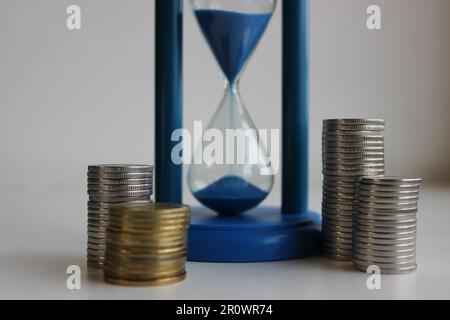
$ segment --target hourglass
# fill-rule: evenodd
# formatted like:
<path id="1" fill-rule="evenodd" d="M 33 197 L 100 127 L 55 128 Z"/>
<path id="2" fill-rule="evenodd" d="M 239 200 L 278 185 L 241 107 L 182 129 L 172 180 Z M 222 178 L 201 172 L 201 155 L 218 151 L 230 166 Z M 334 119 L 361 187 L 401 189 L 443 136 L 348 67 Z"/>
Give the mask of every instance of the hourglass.
<path id="1" fill-rule="evenodd" d="M 188 185 L 194 196 L 204 206 L 192 207 L 188 243 L 188 259 L 192 261 L 223 262 L 250 262 L 292 259 L 308 256 L 317 253 L 320 247 L 320 215 L 307 209 L 308 156 L 308 0 L 282 0 L 283 62 L 282 143 L 282 206 L 260 206 L 273 187 L 274 179 L 266 149 L 242 101 L 239 91 L 239 80 L 243 70 L 268 24 L 276 5 L 276 0 L 190 0 L 198 24 L 225 78 L 225 91 L 222 99 L 208 126 L 226 138 L 229 130 L 233 133 L 240 130 L 245 132 L 245 144 L 238 143 L 244 155 L 244 161 L 238 161 L 238 154 L 228 162 L 229 148 L 224 147 L 224 164 L 210 159 L 196 163 L 195 158 L 205 146 L 203 140 L 194 152 L 194 160 L 188 170 Z M 156 0 L 156 16 L 155 147 L 156 201 L 182 202 L 182 166 L 171 161 L 172 148 L 178 143 L 171 140 L 172 132 L 182 127 L 182 8 L 183 0 Z M 238 147 L 233 145 L 231 153 L 238 153 Z M 276 107 L 269 112 L 278 112 Z"/>
<path id="2" fill-rule="evenodd" d="M 272 188 L 274 178 L 270 163 L 267 158 L 265 146 L 261 143 L 256 129 L 241 99 L 239 89 L 239 80 L 241 72 L 266 29 L 277 0 L 190 0 L 199 25 L 224 75 L 225 81 L 225 92 L 220 104 L 207 129 L 220 130 L 221 136 L 234 139 L 223 144 L 226 162 L 216 163 L 212 161 L 205 161 L 200 164 L 193 163 L 189 168 L 188 177 L 189 186 L 195 198 L 207 207 L 222 215 L 235 215 L 248 210 L 258 205 L 265 198 Z M 203 140 L 195 151 L 201 158 L 204 147 Z M 243 139 L 237 140 L 239 132 Z M 225 146 L 232 145 L 231 149 Z M 231 152 L 233 157 L 228 157 Z"/>

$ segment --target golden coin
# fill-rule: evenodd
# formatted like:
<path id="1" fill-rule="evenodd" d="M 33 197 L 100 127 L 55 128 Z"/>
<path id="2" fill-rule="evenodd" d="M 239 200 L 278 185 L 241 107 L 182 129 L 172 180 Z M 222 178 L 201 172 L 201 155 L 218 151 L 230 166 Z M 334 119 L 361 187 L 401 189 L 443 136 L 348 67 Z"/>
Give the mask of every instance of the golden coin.
<path id="1" fill-rule="evenodd" d="M 162 278 L 143 280 L 135 280 L 119 279 L 110 277 L 105 275 L 105 281 L 112 284 L 128 286 L 153 286 L 166 285 L 179 282 L 185 279 L 186 277 L 186 273 L 183 273 L 183 274 L 175 276 Z"/>

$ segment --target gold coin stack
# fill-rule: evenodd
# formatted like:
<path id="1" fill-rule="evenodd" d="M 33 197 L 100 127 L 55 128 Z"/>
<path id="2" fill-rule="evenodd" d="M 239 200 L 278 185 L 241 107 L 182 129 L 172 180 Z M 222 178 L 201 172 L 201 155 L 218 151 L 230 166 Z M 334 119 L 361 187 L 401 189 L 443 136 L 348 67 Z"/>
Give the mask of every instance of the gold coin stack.
<path id="1" fill-rule="evenodd" d="M 187 205 L 164 203 L 130 203 L 128 204 L 119 204 L 111 206 L 109 213 L 109 221 L 106 238 L 106 246 L 104 270 L 104 278 L 106 282 L 123 285 L 143 286 L 168 284 L 183 280 L 186 275 L 185 267 L 187 248 L 187 232 L 190 221 L 189 215 L 190 209 Z"/>

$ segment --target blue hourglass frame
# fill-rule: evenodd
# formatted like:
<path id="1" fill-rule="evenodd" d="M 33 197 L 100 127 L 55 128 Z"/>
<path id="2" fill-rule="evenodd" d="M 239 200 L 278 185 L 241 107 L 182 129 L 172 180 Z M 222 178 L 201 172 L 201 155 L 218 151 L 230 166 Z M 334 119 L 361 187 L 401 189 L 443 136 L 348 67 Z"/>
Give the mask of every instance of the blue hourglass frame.
<path id="1" fill-rule="evenodd" d="M 283 75 L 282 136 L 282 207 L 257 207 L 237 216 L 220 216 L 203 207 L 192 207 L 191 224 L 188 243 L 188 259 L 192 261 L 227 262 L 249 262 L 293 259 L 316 254 L 320 249 L 320 214 L 308 211 L 307 201 L 308 193 L 308 69 L 309 0 L 282 0 L 283 34 Z M 182 203 L 182 166 L 174 164 L 171 160 L 171 152 L 176 143 L 171 141 L 171 135 L 173 131 L 182 127 L 182 25 L 183 0 L 155 0 L 156 18 L 155 57 L 156 61 L 155 98 L 155 166 L 156 184 L 155 197 L 156 201 Z"/>

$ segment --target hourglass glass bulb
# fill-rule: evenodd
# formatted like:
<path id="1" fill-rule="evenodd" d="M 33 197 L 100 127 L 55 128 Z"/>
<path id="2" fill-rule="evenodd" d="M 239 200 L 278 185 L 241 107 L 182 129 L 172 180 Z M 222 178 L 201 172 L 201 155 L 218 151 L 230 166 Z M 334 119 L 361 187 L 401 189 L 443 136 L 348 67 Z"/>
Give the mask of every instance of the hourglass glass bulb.
<path id="1" fill-rule="evenodd" d="M 208 128 L 218 131 L 222 137 L 227 137 L 224 152 L 224 158 L 217 161 L 208 161 L 199 164 L 194 163 L 189 167 L 188 178 L 189 186 L 195 197 L 206 206 L 223 215 L 237 214 L 256 206 L 265 198 L 272 188 L 274 177 L 267 156 L 265 146 L 261 143 L 257 131 L 240 98 L 238 84 L 238 78 L 241 71 L 257 44 L 269 21 L 275 5 L 275 0 L 191 0 L 196 16 L 202 31 L 213 53 L 227 80 L 224 96 Z M 204 150 L 205 143 L 202 141 L 196 150 L 194 157 Z M 245 138 L 239 140 L 239 134 Z M 232 141 L 228 140 L 232 133 Z"/>

